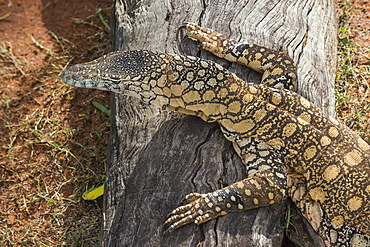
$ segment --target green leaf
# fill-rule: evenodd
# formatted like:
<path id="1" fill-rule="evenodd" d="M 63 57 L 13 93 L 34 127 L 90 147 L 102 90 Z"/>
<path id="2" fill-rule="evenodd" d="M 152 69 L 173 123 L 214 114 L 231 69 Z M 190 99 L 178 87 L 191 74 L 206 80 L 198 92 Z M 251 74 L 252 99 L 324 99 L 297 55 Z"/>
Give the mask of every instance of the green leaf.
<path id="1" fill-rule="evenodd" d="M 107 115 L 108 116 L 110 117 L 111 115 L 111 110 L 106 107 L 103 105 L 97 102 L 93 101 L 92 100 L 92 104 L 97 108 Z"/>

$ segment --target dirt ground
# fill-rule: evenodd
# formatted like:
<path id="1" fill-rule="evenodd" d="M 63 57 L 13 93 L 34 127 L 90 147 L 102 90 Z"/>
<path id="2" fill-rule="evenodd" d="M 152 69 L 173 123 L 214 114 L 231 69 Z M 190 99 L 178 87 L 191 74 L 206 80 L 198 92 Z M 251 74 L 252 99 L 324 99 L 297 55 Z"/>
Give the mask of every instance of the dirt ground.
<path id="1" fill-rule="evenodd" d="M 0 246 L 97 246 L 102 218 L 102 198 L 95 201 L 83 201 L 80 194 L 104 181 L 105 160 L 109 131 L 109 117 L 94 106 L 93 101 L 105 106 L 110 106 L 110 93 L 85 89 L 75 89 L 63 84 L 59 77 L 60 72 L 69 65 L 89 61 L 110 51 L 109 27 L 112 10 L 113 1 L 104 0 L 0 0 L 0 181 Z M 370 1 L 353 0 L 346 2 L 337 2 L 339 22 L 339 62 L 336 94 L 338 117 L 348 125 L 357 131 L 365 140 L 370 141 L 369 105 L 370 59 Z"/>
<path id="2" fill-rule="evenodd" d="M 109 30 L 104 26 L 104 22 L 110 22 L 113 1 L 74 0 L 0 0 L 0 153 L 0 246 L 97 246 L 102 216 L 102 200 L 84 202 L 80 194 L 104 181 L 106 149 L 109 131 L 109 118 L 90 103 L 94 101 L 110 106 L 110 93 L 93 90 L 71 88 L 63 84 L 59 77 L 60 72 L 69 65 L 84 62 L 100 56 L 110 51 Z"/>

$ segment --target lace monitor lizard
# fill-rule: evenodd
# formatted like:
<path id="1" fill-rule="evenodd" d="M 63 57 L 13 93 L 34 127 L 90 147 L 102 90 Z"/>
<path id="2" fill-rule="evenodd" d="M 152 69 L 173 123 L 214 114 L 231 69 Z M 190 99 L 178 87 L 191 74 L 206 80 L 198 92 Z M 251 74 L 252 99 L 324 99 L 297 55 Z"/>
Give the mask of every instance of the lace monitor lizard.
<path id="1" fill-rule="evenodd" d="M 173 110 L 200 117 L 206 122 L 218 122 L 226 138 L 232 141 L 247 170 L 247 178 L 219 190 L 205 194 L 192 193 L 186 196 L 184 205 L 172 211 L 165 223 L 170 231 L 190 223 L 200 224 L 219 216 L 264 206 L 278 202 L 289 196 L 312 226 L 320 235 L 327 246 L 370 246 L 370 146 L 348 128 L 334 119 L 327 116 L 317 107 L 301 96 L 293 92 L 297 81 L 296 68 L 291 58 L 284 52 L 278 52 L 256 45 L 240 44 L 219 33 L 191 23 L 184 23 L 178 31 L 186 30 L 189 38 L 200 41 L 201 48 L 232 62 L 236 62 L 263 73 L 262 82 L 258 85 L 246 82 L 216 63 L 189 56 L 153 52 L 144 50 L 114 52 L 87 63 L 75 65 L 65 70 L 61 75 L 63 82 L 78 87 L 94 88 L 122 93 L 137 97 L 147 104 L 154 105 L 166 110 Z"/>

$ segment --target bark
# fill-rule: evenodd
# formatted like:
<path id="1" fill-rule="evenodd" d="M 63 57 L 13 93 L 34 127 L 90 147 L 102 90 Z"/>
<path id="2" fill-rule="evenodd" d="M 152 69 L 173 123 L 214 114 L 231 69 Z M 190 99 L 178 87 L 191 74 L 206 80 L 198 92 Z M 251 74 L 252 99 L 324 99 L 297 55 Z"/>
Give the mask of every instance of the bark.
<path id="1" fill-rule="evenodd" d="M 185 226 L 169 234 L 162 234 L 162 225 L 168 213 L 178 206 L 181 199 L 190 192 L 206 193 L 245 178 L 244 167 L 231 145 L 223 136 L 217 124 L 208 124 L 197 118 L 160 110 L 154 107 L 147 106 L 135 99 L 120 95 L 114 95 L 112 106 L 112 124 L 108 158 L 106 186 L 104 202 L 104 222 L 101 244 L 107 246 L 195 246 L 202 244 L 206 246 L 282 246 L 286 222 L 286 204 L 282 203 L 241 213 L 227 215 L 203 224 L 196 230 L 193 225 Z M 323 108 L 329 115 L 334 115 L 334 104 L 333 91 L 336 63 L 336 25 L 332 0 L 316 1 L 312 0 L 286 1 L 274 0 L 252 1 L 167 0 L 116 0 L 115 5 L 113 34 L 114 46 L 116 50 L 146 49 L 156 51 L 192 55 L 216 61 L 246 80 L 258 83 L 260 76 L 244 67 L 221 60 L 206 52 L 196 53 L 196 45 L 193 41 L 178 42 L 176 38 L 176 30 L 184 22 L 194 22 L 223 33 L 237 40 L 261 45 L 278 50 L 285 49 L 298 65 L 299 85 L 299 93 Z M 300 230 L 291 235 L 294 243 L 310 246 L 317 246 L 305 238 L 317 240 L 317 236 L 308 230 Z M 301 219 L 297 212 L 292 219 Z M 293 238 L 297 232 L 300 238 Z"/>

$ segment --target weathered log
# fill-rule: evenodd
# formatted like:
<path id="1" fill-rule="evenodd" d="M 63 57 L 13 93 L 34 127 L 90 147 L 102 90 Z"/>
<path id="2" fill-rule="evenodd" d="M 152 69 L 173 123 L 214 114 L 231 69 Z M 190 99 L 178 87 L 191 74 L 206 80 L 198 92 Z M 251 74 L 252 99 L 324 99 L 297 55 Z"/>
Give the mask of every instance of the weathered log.
<path id="1" fill-rule="evenodd" d="M 145 105 L 136 99 L 114 94 L 112 106 L 112 123 L 108 157 L 104 205 L 104 223 L 101 242 L 102 246 L 197 246 L 201 244 L 205 246 L 282 246 L 286 222 L 286 204 L 282 203 L 241 213 L 224 216 L 201 225 L 195 231 L 192 225 L 185 226 L 169 234 L 162 234 L 162 226 L 167 214 L 177 207 L 180 200 L 190 192 L 206 193 L 245 178 L 245 173 L 243 165 L 230 144 L 223 136 L 217 124 L 208 124 L 195 117 L 185 117 L 177 113 L 169 112 Z M 329 115 L 334 115 L 334 104 L 333 91 L 336 63 L 336 25 L 332 0 L 286 1 L 273 0 L 253 1 L 243 1 L 143 0 L 116 0 L 115 5 L 115 20 L 113 30 L 114 49 L 120 50 L 146 49 L 156 51 L 192 55 L 196 56 L 196 45 L 193 41 L 178 42 L 176 38 L 176 29 L 184 22 L 195 22 L 205 27 L 214 29 L 237 40 L 261 45 L 278 50 L 283 49 L 298 63 L 299 93 L 323 108 Z M 221 60 L 202 50 L 198 56 L 216 61 L 246 80 L 258 83 L 260 75 L 244 67 Z M 292 230 L 292 242 L 305 246 L 319 240 L 315 234 L 302 228 Z M 290 218 L 294 221 L 296 217 L 302 220 L 297 213 Z"/>

